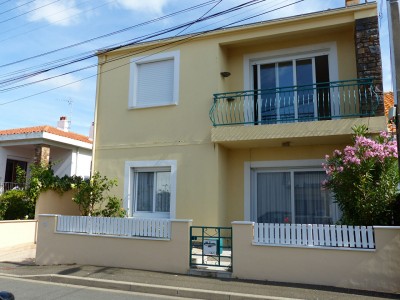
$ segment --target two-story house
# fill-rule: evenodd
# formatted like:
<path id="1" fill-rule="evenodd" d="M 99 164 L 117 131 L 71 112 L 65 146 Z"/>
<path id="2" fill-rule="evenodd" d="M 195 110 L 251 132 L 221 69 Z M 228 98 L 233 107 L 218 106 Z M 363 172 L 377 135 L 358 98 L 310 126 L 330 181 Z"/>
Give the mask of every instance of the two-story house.
<path id="1" fill-rule="evenodd" d="M 98 53 L 99 64 L 96 106 L 94 169 L 111 178 L 118 177 L 120 185 L 115 192 L 123 197 L 125 206 L 130 216 L 192 219 L 196 225 L 228 225 L 231 221 L 248 220 L 269 223 L 333 223 L 339 218 L 339 213 L 329 193 L 321 188 L 321 183 L 326 177 L 321 165 L 326 154 L 351 142 L 353 125 L 366 124 L 371 133 L 386 129 L 381 98 L 382 78 L 376 3 L 364 3 L 313 13 L 230 28 L 189 36 L 165 39 Z"/>

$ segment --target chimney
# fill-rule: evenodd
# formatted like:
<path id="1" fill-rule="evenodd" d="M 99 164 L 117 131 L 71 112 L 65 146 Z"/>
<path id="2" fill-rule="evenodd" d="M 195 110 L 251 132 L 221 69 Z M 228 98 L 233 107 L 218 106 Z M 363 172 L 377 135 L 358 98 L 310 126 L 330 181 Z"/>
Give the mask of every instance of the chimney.
<path id="1" fill-rule="evenodd" d="M 94 123 L 93 121 L 90 127 L 89 134 L 89 139 L 93 141 L 94 137 Z"/>
<path id="2" fill-rule="evenodd" d="M 64 132 L 68 132 L 69 130 L 69 123 L 66 116 L 61 116 L 60 119 L 57 124 L 57 128 L 64 131 Z"/>
<path id="3" fill-rule="evenodd" d="M 346 6 L 347 7 L 360 4 L 360 0 L 345 0 Z"/>

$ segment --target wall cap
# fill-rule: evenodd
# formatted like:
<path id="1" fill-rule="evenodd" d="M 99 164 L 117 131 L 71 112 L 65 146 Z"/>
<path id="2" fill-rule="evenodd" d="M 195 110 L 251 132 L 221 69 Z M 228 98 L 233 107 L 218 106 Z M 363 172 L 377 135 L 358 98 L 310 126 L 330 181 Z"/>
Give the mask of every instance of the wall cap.
<path id="1" fill-rule="evenodd" d="M 0 224 L 13 223 L 28 223 L 33 222 L 37 223 L 37 220 L 35 219 L 29 219 L 25 220 L 2 220 L 1 219 Z"/>
<path id="2" fill-rule="evenodd" d="M 56 214 L 40 214 L 39 217 L 57 217 L 62 215 Z"/>
<path id="3" fill-rule="evenodd" d="M 170 219 L 170 222 L 175 222 L 190 223 L 194 221 L 191 219 Z"/>
<path id="4" fill-rule="evenodd" d="M 256 222 L 246 221 L 234 221 L 230 224 L 235 225 L 254 225 L 255 223 Z"/>
<path id="5" fill-rule="evenodd" d="M 373 226 L 374 229 L 381 229 L 396 230 L 400 230 L 400 226 Z"/>

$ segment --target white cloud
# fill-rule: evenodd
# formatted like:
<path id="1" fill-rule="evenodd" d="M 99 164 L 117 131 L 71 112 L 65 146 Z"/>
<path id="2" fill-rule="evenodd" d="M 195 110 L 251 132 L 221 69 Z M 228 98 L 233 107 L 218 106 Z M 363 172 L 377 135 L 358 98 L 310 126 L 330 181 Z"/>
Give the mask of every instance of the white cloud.
<path id="1" fill-rule="evenodd" d="M 163 9 L 163 7 L 170 1 L 168 0 L 116 0 L 117 3 L 121 6 L 126 9 L 137 11 L 153 13 L 161 13 Z"/>
<path id="2" fill-rule="evenodd" d="M 80 13 L 80 9 L 77 8 L 75 0 L 63 0 L 55 2 L 54 0 L 37 0 L 33 2 L 28 4 L 21 7 L 25 12 L 29 12 L 27 15 L 29 21 L 44 21 L 49 23 L 55 25 L 67 26 L 78 22 L 76 15 Z M 22 1 L 19 5 L 23 4 Z"/>

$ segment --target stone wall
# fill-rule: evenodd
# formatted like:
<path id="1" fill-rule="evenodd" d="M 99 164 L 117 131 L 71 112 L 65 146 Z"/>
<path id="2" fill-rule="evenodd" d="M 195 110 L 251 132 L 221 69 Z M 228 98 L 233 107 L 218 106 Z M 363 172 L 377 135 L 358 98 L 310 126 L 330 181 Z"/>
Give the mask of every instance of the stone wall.
<path id="1" fill-rule="evenodd" d="M 357 74 L 358 78 L 374 78 L 375 91 L 379 94 L 380 98 L 379 104 L 373 101 L 373 105 L 378 105 L 378 108 L 375 114 L 380 116 L 384 115 L 382 76 L 382 66 L 380 46 L 378 17 L 374 16 L 369 18 L 357 19 L 355 25 L 356 60 L 357 66 Z M 361 108 L 363 112 L 368 111 L 371 109 L 370 105 L 371 101 L 361 101 Z"/>

